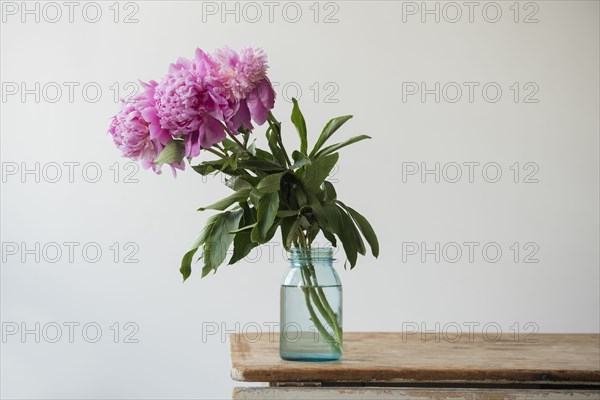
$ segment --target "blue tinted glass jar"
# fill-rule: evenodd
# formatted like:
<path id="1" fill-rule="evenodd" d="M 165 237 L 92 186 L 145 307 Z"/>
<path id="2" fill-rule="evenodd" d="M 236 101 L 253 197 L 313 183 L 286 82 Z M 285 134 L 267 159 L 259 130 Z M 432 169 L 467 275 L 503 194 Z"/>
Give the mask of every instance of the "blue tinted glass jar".
<path id="1" fill-rule="evenodd" d="M 342 359 L 342 286 L 338 276 L 333 267 L 332 248 L 293 248 L 290 257 L 290 266 L 282 282 L 280 300 L 280 357 L 285 360 L 306 361 L 333 361 Z"/>

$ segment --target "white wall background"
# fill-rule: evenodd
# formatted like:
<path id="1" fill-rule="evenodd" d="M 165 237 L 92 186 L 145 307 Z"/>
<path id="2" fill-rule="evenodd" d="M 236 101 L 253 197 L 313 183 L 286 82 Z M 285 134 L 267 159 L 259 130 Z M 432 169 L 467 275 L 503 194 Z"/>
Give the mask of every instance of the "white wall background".
<path id="1" fill-rule="evenodd" d="M 599 3 L 595 1 L 539 1 L 520 5 L 517 23 L 512 2 L 496 2 L 503 14 L 495 24 L 495 5 L 479 2 L 469 23 L 469 9 L 461 3 L 462 19 L 451 24 L 456 11 L 439 2 L 440 21 L 402 12 L 422 4 L 385 1 L 296 2 L 303 15 L 293 24 L 295 5 L 278 2 L 271 21 L 265 4 L 226 3 L 239 14 L 223 14 L 222 3 L 140 1 L 116 4 L 121 13 L 116 24 L 113 2 L 97 2 L 103 13 L 97 24 L 85 21 L 94 18 L 94 7 L 79 2 L 69 23 L 68 7 L 58 2 L 63 18 L 52 24 L 57 8 L 37 2 L 40 20 L 24 12 L 20 2 L 3 2 L 1 33 L 1 102 L 2 219 L 1 315 L 4 337 L 1 344 L 1 396 L 10 398 L 227 398 L 234 383 L 229 378 L 229 348 L 216 334 L 202 341 L 202 324 L 213 322 L 233 331 L 253 322 L 261 324 L 278 320 L 278 284 L 287 267 L 279 245 L 252 255 L 256 260 L 222 268 L 216 275 L 200 280 L 197 273 L 183 286 L 178 271 L 180 258 L 208 217 L 193 210 L 228 193 L 218 178 L 204 181 L 190 169 L 176 179 L 140 170 L 131 176 L 138 183 L 126 183 L 125 174 L 131 171 L 105 133 L 111 116 L 116 112 L 115 89 L 126 95 L 126 82 L 161 78 L 170 63 L 180 56 L 192 57 L 196 46 L 210 51 L 219 46 L 258 45 L 269 53 L 271 80 L 280 83 L 275 113 L 283 121 L 288 149 L 298 142 L 288 122 L 294 86 L 301 89 L 301 103 L 313 141 L 328 118 L 350 113 L 356 116 L 337 137 L 368 133 L 374 139 L 344 150 L 336 175 L 338 195 L 370 218 L 380 237 L 381 258 L 363 258 L 351 273 L 339 269 L 345 290 L 345 331 L 399 331 L 413 323 L 430 330 L 470 322 L 498 324 L 508 339 L 518 323 L 521 332 L 599 332 Z M 427 163 L 428 167 L 480 162 L 471 184 L 464 165 L 459 183 L 414 175 L 401 180 L 405 162 Z M 427 83 L 428 88 L 456 81 L 464 90 L 457 103 L 446 101 L 455 95 L 450 89 L 436 104 L 432 95 L 402 98 L 403 82 Z M 402 243 L 426 243 L 428 247 L 459 242 L 464 252 L 459 262 L 451 263 L 452 251 L 435 263 L 434 256 L 402 255 Z M 496 184 L 482 178 L 481 165 L 497 162 L 503 175 Z M 485 101 L 480 88 L 493 81 L 503 89 L 499 102 Z M 487 243 L 497 243 L 503 254 L 496 264 L 485 260 L 480 249 Z M 103 328 L 98 343 L 87 343 L 80 329 L 88 322 Z M 103 250 L 97 264 L 84 260 L 82 246 L 93 242 Z M 13 327 L 33 329 L 40 322 L 40 343 L 33 334 L 6 335 Z M 124 343 L 127 322 L 138 324 L 137 343 Z M 536 183 L 523 183 L 528 162 L 537 164 Z M 137 244 L 136 263 L 124 263 L 128 241 Z M 84 98 L 81 88 L 87 83 L 101 87 L 102 93 L 95 104 L 93 86 Z M 21 83 L 33 90 L 39 81 L 39 103 L 31 93 L 21 99 Z M 62 338 L 51 344 L 54 323 L 62 325 Z M 479 82 L 471 103 L 464 82 Z M 471 263 L 464 242 L 479 242 Z M 80 323 L 70 344 L 66 322 Z M 536 103 L 526 103 L 524 96 L 537 86 Z M 53 81 L 63 88 L 62 97 L 54 103 Z M 53 264 L 55 248 L 47 243 L 58 243 L 64 254 Z M 521 172 L 517 184 L 510 166 L 517 161 Z M 537 245 L 536 263 L 522 262 Z M 65 242 L 77 242 L 72 263 Z M 510 247 L 516 241 L 521 248 L 517 263 Z M 34 169 L 39 162 L 40 176 L 22 173 L 24 168 Z M 66 82 L 77 82 L 71 103 Z M 73 182 L 69 182 L 68 162 L 75 162 Z M 34 249 L 39 245 L 39 262 L 24 249 Z M 114 322 L 120 323 L 118 343 L 114 343 Z M 132 11 L 138 23 L 121 22 Z M 513 82 L 521 87 L 517 103 L 514 99 Z M 102 175 L 96 183 L 91 182 L 98 164 Z M 116 242 L 121 250 L 115 263 L 112 244 Z M 52 184 L 56 171 L 54 162 L 60 166 L 61 178 Z M 537 23 L 522 22 L 532 12 Z M 255 23 L 256 4 L 263 14 Z M 322 22 L 332 12 L 335 23 Z"/>

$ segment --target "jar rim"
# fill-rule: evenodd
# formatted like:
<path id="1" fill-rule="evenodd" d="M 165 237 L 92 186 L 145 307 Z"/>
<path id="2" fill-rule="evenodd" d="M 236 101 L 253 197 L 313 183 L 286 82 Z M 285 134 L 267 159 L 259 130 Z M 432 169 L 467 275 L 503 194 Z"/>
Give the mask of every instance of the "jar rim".
<path id="1" fill-rule="evenodd" d="M 293 247 L 290 252 L 290 260 L 317 260 L 328 261 L 333 260 L 333 248 L 329 247 L 315 247 L 307 248 L 297 247 Z"/>

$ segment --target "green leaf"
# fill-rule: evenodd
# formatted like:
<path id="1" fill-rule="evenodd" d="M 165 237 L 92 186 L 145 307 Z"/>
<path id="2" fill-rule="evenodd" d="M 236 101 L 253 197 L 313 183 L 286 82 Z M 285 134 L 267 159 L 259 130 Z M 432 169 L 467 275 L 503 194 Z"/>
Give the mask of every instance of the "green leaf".
<path id="1" fill-rule="evenodd" d="M 325 126 L 314 147 L 310 154 L 311 159 L 317 152 L 325 143 L 332 135 L 336 131 L 347 121 L 352 118 L 352 115 L 346 115 L 348 116 L 343 116 L 335 118 L 329 121 Z"/>
<path id="2" fill-rule="evenodd" d="M 245 201 L 247 200 L 251 189 L 243 189 L 238 191 L 227 197 L 218 201 L 211 205 L 199 208 L 198 211 L 204 211 L 208 209 L 217 210 L 222 211 L 234 204 L 238 202 Z"/>
<path id="3" fill-rule="evenodd" d="M 285 249 L 285 250 L 290 251 L 290 247 L 287 244 L 287 238 L 288 236 L 292 226 L 296 220 L 296 218 L 283 217 L 280 222 L 281 228 L 281 233 L 282 243 Z"/>
<path id="4" fill-rule="evenodd" d="M 261 198 L 263 194 L 260 192 L 255 188 L 253 188 L 250 193 L 249 198 L 251 204 L 255 206 L 254 207 L 258 208 L 258 205 Z"/>
<path id="5" fill-rule="evenodd" d="M 250 133 L 251 133 L 248 129 L 244 128 L 239 128 L 238 131 L 242 132 L 243 136 L 243 145 L 246 146 L 247 146 L 248 143 L 250 138 Z"/>
<path id="6" fill-rule="evenodd" d="M 253 229 L 257 224 L 256 222 L 252 223 L 252 224 L 244 226 L 232 231 L 230 231 L 230 233 L 235 234 Z"/>
<path id="7" fill-rule="evenodd" d="M 300 223 L 300 219 L 294 219 L 289 229 L 289 230 L 285 236 L 284 243 L 284 247 L 287 249 L 291 249 L 292 246 L 295 241 L 297 241 L 299 231 Z"/>
<path id="8" fill-rule="evenodd" d="M 311 164 L 311 159 L 302 153 L 298 151 L 295 151 L 292 153 L 292 157 L 294 161 L 294 163 L 291 167 L 291 169 L 296 169 L 300 168 L 305 165 L 310 164 Z"/>
<path id="9" fill-rule="evenodd" d="M 254 156 L 256 155 L 256 145 L 254 141 L 250 146 L 247 147 L 249 152 Z"/>
<path id="10" fill-rule="evenodd" d="M 211 161 L 206 161 L 199 164 L 195 166 L 192 166 L 192 169 L 197 172 L 203 176 L 206 176 L 212 173 L 220 171 L 223 167 L 225 163 L 225 160 L 215 160 Z"/>
<path id="11" fill-rule="evenodd" d="M 303 179 L 304 185 L 308 191 L 317 192 L 325 179 L 329 174 L 337 162 L 339 157 L 338 152 L 330 155 L 318 158 L 305 168 Z"/>
<path id="12" fill-rule="evenodd" d="M 270 162 L 273 163 L 275 162 L 275 159 L 272 154 L 262 149 L 258 148 L 256 148 L 256 155 L 255 155 L 258 159 L 262 159 Z"/>
<path id="13" fill-rule="evenodd" d="M 274 158 L 280 166 L 287 166 L 286 162 L 285 155 L 282 149 L 280 149 L 279 144 L 277 140 L 277 134 L 272 128 L 268 128 L 266 133 L 267 141 L 268 139 L 268 144 Z"/>
<path id="14" fill-rule="evenodd" d="M 281 178 L 288 172 L 286 171 L 278 173 L 272 174 L 267 176 L 260 181 L 257 186 L 257 190 L 263 193 L 271 193 L 279 191 Z"/>
<path id="15" fill-rule="evenodd" d="M 252 184 L 248 182 L 244 179 L 238 176 L 233 176 L 225 181 L 225 185 L 235 191 L 239 191 L 243 189 L 251 189 L 253 188 Z"/>
<path id="16" fill-rule="evenodd" d="M 234 237 L 227 232 L 235 228 L 243 213 L 242 209 L 234 211 L 229 211 L 211 216 L 207 221 L 207 223 L 200 234 L 196 239 L 190 250 L 186 252 L 182 260 L 180 271 L 184 280 L 188 279 L 191 274 L 191 265 L 193 258 L 199 247 L 204 245 L 204 251 L 201 257 L 205 259 L 205 265 L 203 269 L 203 276 L 211 269 L 216 269 L 224 259 L 226 251 Z"/>
<path id="17" fill-rule="evenodd" d="M 235 235 L 230 233 L 239 226 L 239 222 L 244 212 L 243 208 L 232 211 L 228 211 L 211 217 L 208 221 L 201 235 L 201 240 L 203 244 L 203 252 L 202 256 L 204 263 L 202 270 L 202 277 L 206 276 L 211 271 L 216 271 L 219 266 L 225 259 L 227 250 L 232 243 Z"/>
<path id="18" fill-rule="evenodd" d="M 328 203 L 333 201 L 337 199 L 337 194 L 335 189 L 332 183 L 328 181 L 324 181 L 323 184 L 323 189 L 325 194 L 324 201 Z"/>
<path id="19" fill-rule="evenodd" d="M 285 218 L 298 215 L 300 211 L 298 210 L 281 210 L 277 212 L 277 217 L 281 218 Z"/>
<path id="20" fill-rule="evenodd" d="M 222 140 L 221 144 L 225 150 L 232 151 L 239 151 L 243 150 L 236 142 L 228 138 L 226 138 Z"/>
<path id="21" fill-rule="evenodd" d="M 257 213 L 257 225 L 252 229 L 251 236 L 252 241 L 259 243 L 264 243 L 268 232 L 274 222 L 279 205 L 279 196 L 277 192 L 267 193 L 263 194 L 258 202 Z"/>
<path id="22" fill-rule="evenodd" d="M 298 185 L 299 186 L 295 186 L 293 190 L 296 202 L 298 206 L 298 208 L 301 208 L 305 206 L 308 202 L 307 195 L 302 187 Z"/>
<path id="23" fill-rule="evenodd" d="M 321 203 L 315 195 L 309 191 L 307 193 L 307 198 L 308 204 L 311 209 L 312 214 L 314 215 L 320 225 L 325 226 L 327 220 Z"/>
<path id="24" fill-rule="evenodd" d="M 310 225 L 307 231 L 307 239 L 309 243 L 312 243 L 315 239 L 320 231 L 320 229 L 318 225 Z"/>
<path id="25" fill-rule="evenodd" d="M 338 204 L 342 205 L 349 213 L 360 230 L 360 231 L 367 241 L 370 247 L 371 247 L 372 255 L 377 258 L 379 254 L 379 246 L 378 239 L 372 227 L 366 218 L 355 210 L 341 202 L 338 201 Z"/>
<path id="26" fill-rule="evenodd" d="M 252 242 L 250 230 L 246 230 L 248 227 L 256 225 L 256 209 L 248 207 L 247 203 L 242 203 L 242 208 L 244 209 L 244 213 L 243 217 L 240 221 L 239 226 L 240 227 L 236 232 L 233 244 L 233 253 L 228 263 L 230 265 L 239 261 L 248 255 L 252 249 L 260 244 Z"/>
<path id="27" fill-rule="evenodd" d="M 204 176 L 219 172 L 223 173 L 229 176 L 238 176 L 239 172 L 231 168 L 232 163 L 230 159 L 225 160 L 221 159 L 217 160 L 206 161 L 192 167 L 193 170 L 200 174 Z"/>
<path id="28" fill-rule="evenodd" d="M 244 231 L 237 234 L 234 240 L 234 252 L 229 262 L 230 265 L 235 263 L 247 256 L 253 248 L 257 247 L 260 243 L 252 241 L 251 235 L 252 235 L 250 231 Z M 277 220 L 271 227 L 268 231 L 266 236 L 264 242 L 267 242 L 271 240 L 275 234 L 279 225 L 279 220 Z"/>
<path id="29" fill-rule="evenodd" d="M 238 159 L 235 155 L 230 158 L 228 163 L 232 170 L 237 170 L 237 165 Z"/>
<path id="30" fill-rule="evenodd" d="M 349 139 L 341 143 L 338 143 L 324 148 L 317 153 L 314 157 L 319 158 L 317 157 L 322 157 L 335 152 L 340 149 L 351 144 L 361 141 L 365 139 L 369 139 L 372 137 L 365 135 L 361 135 Z"/>
<path id="31" fill-rule="evenodd" d="M 238 164 L 238 168 L 254 170 L 255 171 L 271 172 L 272 171 L 282 171 L 286 169 L 280 165 L 274 163 L 267 160 L 263 160 L 256 158 L 251 159 L 239 160 L 237 164 Z"/>
<path id="32" fill-rule="evenodd" d="M 311 225 L 307 218 L 303 215 L 300 215 L 298 219 L 300 223 L 300 227 L 303 229 L 308 229 Z"/>
<path id="33" fill-rule="evenodd" d="M 280 224 L 281 219 L 276 218 L 276 219 L 269 230 L 268 231 L 266 236 L 265 237 L 265 242 L 269 242 L 272 239 L 276 232 Z"/>
<path id="34" fill-rule="evenodd" d="M 347 258 L 351 265 L 351 269 L 356 265 L 357 257 L 357 244 L 354 235 L 354 229 L 345 227 L 340 211 L 334 204 L 328 204 L 323 207 L 328 223 L 330 230 L 340 238 Z"/>
<path id="35" fill-rule="evenodd" d="M 169 141 L 159 155 L 154 163 L 155 165 L 159 165 L 165 163 L 178 163 L 184 158 L 185 152 L 185 145 L 183 140 L 177 139 L 173 139 Z"/>
<path id="36" fill-rule="evenodd" d="M 338 205 L 343 224 L 345 230 L 352 231 L 352 236 L 354 237 L 356 244 L 358 253 L 364 256 L 366 253 L 366 248 L 363 240 L 353 220 L 347 212 Z"/>
<path id="37" fill-rule="evenodd" d="M 227 264 L 231 265 L 241 260 L 247 256 L 251 252 L 253 248 L 257 247 L 260 244 L 252 242 L 251 237 L 250 231 L 244 231 L 236 234 L 233 244 L 233 249 L 234 248 L 232 256 Z"/>
<path id="38" fill-rule="evenodd" d="M 333 247 L 337 247 L 337 243 L 335 235 L 330 231 L 327 229 L 321 226 L 323 234 L 327 240 L 329 240 Z"/>
<path id="39" fill-rule="evenodd" d="M 186 279 L 188 279 L 191 274 L 191 262 L 192 264 L 194 254 L 195 254 L 200 246 L 204 243 L 205 237 L 202 231 L 196 238 L 190 250 L 183 256 L 180 269 L 180 273 L 182 274 L 184 283 Z"/>
<path id="40" fill-rule="evenodd" d="M 180 270 L 180 274 L 181 273 L 183 277 L 183 281 L 187 280 L 191 274 L 191 264 L 193 260 L 193 257 L 196 252 L 198 248 L 199 247 L 196 247 L 186 252 L 182 259 Z"/>
<path id="41" fill-rule="evenodd" d="M 293 108 L 291 116 L 291 120 L 297 130 L 300 137 L 301 145 L 300 152 L 306 155 L 308 146 L 307 137 L 307 132 L 305 120 L 299 108 L 297 100 L 294 98 L 292 98 L 293 104 Z"/>

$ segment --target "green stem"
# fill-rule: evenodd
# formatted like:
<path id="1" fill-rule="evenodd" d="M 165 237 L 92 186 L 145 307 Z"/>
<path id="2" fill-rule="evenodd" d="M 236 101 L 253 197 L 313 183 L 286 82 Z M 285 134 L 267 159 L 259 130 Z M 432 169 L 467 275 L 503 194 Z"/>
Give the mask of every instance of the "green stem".
<path id="1" fill-rule="evenodd" d="M 312 319 L 320 333 L 322 331 L 317 324 L 320 324 L 322 328 L 326 330 L 322 325 L 310 303 L 311 299 L 324 319 L 327 324 L 334 330 L 335 339 L 327 331 L 327 336 L 320 334 L 334 341 L 330 342 L 334 351 L 341 351 L 343 337 L 341 329 L 339 325 L 337 314 L 332 309 L 322 288 L 318 284 L 314 267 L 310 261 L 307 266 L 300 266 L 303 281 L 305 286 L 303 289 Z M 310 245 L 308 237 L 300 230 L 300 238 L 301 246 L 305 251 L 310 251 Z"/>
<path id="2" fill-rule="evenodd" d="M 339 342 L 339 328 L 337 328 L 337 319 L 332 311 L 331 312 L 325 309 L 323 301 L 327 301 L 326 300 L 323 290 L 315 290 L 314 286 L 309 286 L 309 290 L 312 297 L 314 303 L 317 308 L 327 324 L 334 329 L 335 334 Z M 307 272 L 310 281 L 311 274 L 309 269 Z"/>
<path id="3" fill-rule="evenodd" d="M 240 146 L 248 155 L 252 157 L 254 156 L 248 149 L 227 127 L 222 121 L 221 124 L 226 132 L 230 138 Z"/>
<path id="4" fill-rule="evenodd" d="M 228 157 L 227 155 L 216 150 L 211 148 L 205 148 L 203 147 L 202 149 L 210 152 L 218 156 L 223 159 L 228 159 Z"/>
<path id="5" fill-rule="evenodd" d="M 280 123 L 275 117 L 271 111 L 268 111 L 268 119 L 274 123 L 278 125 L 280 125 Z"/>
<path id="6" fill-rule="evenodd" d="M 229 159 L 229 156 L 218 151 L 212 148 L 202 148 L 202 149 L 210 152 L 216 155 L 222 159 L 227 160 Z M 251 177 L 251 175 L 244 169 L 238 168 L 237 171 L 239 171 L 241 175 L 243 175 L 246 177 Z"/>
<path id="7" fill-rule="evenodd" d="M 331 321 L 330 326 L 333 328 L 340 345 L 343 343 L 343 337 L 342 332 L 339 326 L 338 317 L 337 313 L 334 312 L 321 286 L 319 286 L 313 264 L 309 264 L 309 272 L 311 275 L 319 297 L 322 303 L 322 306 Z"/>
<path id="8" fill-rule="evenodd" d="M 276 136 L 276 140 L 280 147 L 283 153 L 288 166 L 288 167 L 292 167 L 292 163 L 284 146 L 282 141 L 281 134 L 280 123 L 273 115 L 270 110 L 268 113 L 268 119 L 267 119 L 269 124 L 273 130 Z"/>
<path id="9" fill-rule="evenodd" d="M 312 321 L 322 337 L 324 337 L 325 341 L 330 344 L 335 352 L 341 353 L 341 345 L 337 343 L 334 337 L 332 337 L 323 325 L 316 314 L 311 304 L 310 283 L 311 282 L 307 282 L 306 271 L 305 273 L 304 267 L 300 267 L 303 281 L 305 286 L 302 289 L 305 295 L 305 300 L 307 308 L 311 317 Z"/>
<path id="10" fill-rule="evenodd" d="M 213 145 L 215 147 L 221 151 L 222 153 L 227 154 L 227 152 L 224 147 L 217 143 Z"/>

